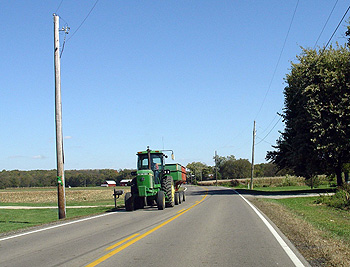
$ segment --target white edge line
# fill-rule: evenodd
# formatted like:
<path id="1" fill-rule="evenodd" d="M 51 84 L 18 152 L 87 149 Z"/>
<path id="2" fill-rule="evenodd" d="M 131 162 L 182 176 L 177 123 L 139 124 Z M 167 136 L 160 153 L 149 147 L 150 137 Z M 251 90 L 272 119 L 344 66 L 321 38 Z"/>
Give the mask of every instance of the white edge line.
<path id="1" fill-rule="evenodd" d="M 250 206 L 265 224 L 270 231 L 279 243 L 289 257 L 295 265 L 295 266 L 300 267 L 304 266 L 304 265 L 295 254 L 291 249 L 285 242 L 282 238 L 272 226 L 260 212 L 244 197 L 236 191 L 234 190 L 246 203 Z"/>
<path id="2" fill-rule="evenodd" d="M 45 228 L 40 229 L 32 231 L 19 234 L 3 238 L 0 239 L 0 242 L 3 241 L 27 235 L 52 229 L 65 226 L 68 225 L 85 221 L 109 215 L 114 214 L 112 211 L 111 213 L 109 213 L 98 215 L 91 217 L 86 218 L 78 220 L 65 223 L 52 226 Z"/>

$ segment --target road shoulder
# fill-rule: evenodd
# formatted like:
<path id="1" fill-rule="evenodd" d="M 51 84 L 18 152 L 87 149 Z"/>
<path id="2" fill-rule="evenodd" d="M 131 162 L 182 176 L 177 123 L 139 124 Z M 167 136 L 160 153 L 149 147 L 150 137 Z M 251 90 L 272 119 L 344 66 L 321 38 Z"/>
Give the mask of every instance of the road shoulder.
<path id="1" fill-rule="evenodd" d="M 249 196 L 246 198 L 277 226 L 280 230 L 294 245 L 297 249 L 312 266 L 350 266 L 349 246 L 337 239 L 327 238 L 324 233 L 294 214 L 282 205 L 276 203 L 268 202 L 253 196 Z"/>

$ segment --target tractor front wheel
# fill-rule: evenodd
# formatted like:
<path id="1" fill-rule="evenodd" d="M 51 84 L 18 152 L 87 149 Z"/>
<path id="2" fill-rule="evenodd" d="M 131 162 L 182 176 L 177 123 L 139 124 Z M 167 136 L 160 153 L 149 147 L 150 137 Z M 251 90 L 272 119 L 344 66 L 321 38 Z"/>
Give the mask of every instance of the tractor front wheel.
<path id="1" fill-rule="evenodd" d="M 128 191 L 125 195 L 125 207 L 126 211 L 133 211 L 134 209 L 134 202 L 132 194 L 129 192 Z"/>
<path id="2" fill-rule="evenodd" d="M 163 191 L 158 191 L 156 195 L 156 201 L 158 209 L 159 210 L 163 210 L 165 207 L 165 195 Z"/>

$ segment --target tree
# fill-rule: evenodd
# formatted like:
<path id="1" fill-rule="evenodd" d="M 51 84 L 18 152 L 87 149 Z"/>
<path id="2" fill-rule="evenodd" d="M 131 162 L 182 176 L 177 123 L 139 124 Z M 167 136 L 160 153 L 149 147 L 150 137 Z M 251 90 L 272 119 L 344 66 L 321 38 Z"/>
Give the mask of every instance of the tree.
<path id="1" fill-rule="evenodd" d="M 335 173 L 337 177 L 337 184 L 342 186 L 342 169 L 344 164 L 350 161 L 350 82 L 350 51 L 344 46 L 337 46 L 336 50 L 332 47 L 318 51 L 313 49 L 302 49 L 301 55 L 297 56 L 298 62 L 292 64 L 291 73 L 286 76 L 287 85 L 284 90 L 285 100 L 285 108 L 282 116 L 285 123 L 285 130 L 277 141 L 276 150 L 268 152 L 267 159 L 278 165 L 280 169 L 289 168 L 293 170 L 295 174 L 309 178 L 321 173 Z"/>
<path id="2" fill-rule="evenodd" d="M 220 175 L 223 179 L 231 179 L 244 178 L 249 177 L 250 173 L 251 164 L 250 163 L 247 159 L 238 159 L 237 161 L 234 155 L 229 155 L 231 156 L 223 157 L 218 155 L 215 157 L 214 155 L 213 159 L 216 160 L 218 171 Z"/>
<path id="3" fill-rule="evenodd" d="M 254 177 L 274 177 L 278 175 L 285 175 L 281 173 L 283 172 L 279 172 L 278 167 L 277 168 L 276 164 L 270 163 L 259 163 L 261 164 L 256 164 L 254 167 Z"/>
<path id="4" fill-rule="evenodd" d="M 221 171 L 222 176 L 228 179 L 233 179 L 246 178 L 250 176 L 251 164 L 247 159 L 239 159 L 237 160 L 231 157 L 226 160 L 223 165 L 220 171 Z"/>
<path id="5" fill-rule="evenodd" d="M 196 180 L 203 180 L 203 178 L 205 179 L 208 177 L 204 177 L 203 174 L 203 170 L 207 169 L 208 167 L 205 163 L 199 162 L 194 162 L 187 164 L 186 168 L 190 170 L 193 175 L 195 176 Z"/>

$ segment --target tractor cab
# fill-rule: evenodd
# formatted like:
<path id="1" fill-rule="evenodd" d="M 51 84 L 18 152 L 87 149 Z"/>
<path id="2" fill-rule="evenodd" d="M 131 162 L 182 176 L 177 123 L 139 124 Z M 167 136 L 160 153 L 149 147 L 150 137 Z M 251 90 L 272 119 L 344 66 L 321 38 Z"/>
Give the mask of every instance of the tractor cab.
<path id="1" fill-rule="evenodd" d="M 137 167 L 138 171 L 145 170 L 151 170 L 153 173 L 154 179 L 154 183 L 159 185 L 160 181 L 160 173 L 163 171 L 164 167 L 164 154 L 160 151 L 154 151 L 147 149 L 147 151 L 137 152 L 138 160 Z M 144 173 L 142 172 L 137 172 L 140 173 Z"/>

